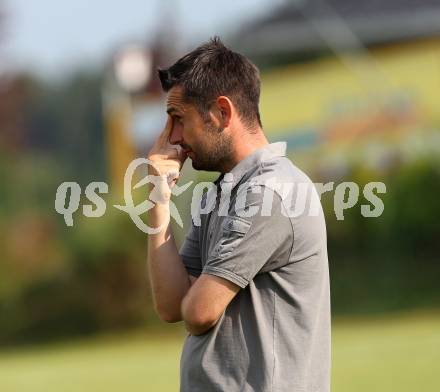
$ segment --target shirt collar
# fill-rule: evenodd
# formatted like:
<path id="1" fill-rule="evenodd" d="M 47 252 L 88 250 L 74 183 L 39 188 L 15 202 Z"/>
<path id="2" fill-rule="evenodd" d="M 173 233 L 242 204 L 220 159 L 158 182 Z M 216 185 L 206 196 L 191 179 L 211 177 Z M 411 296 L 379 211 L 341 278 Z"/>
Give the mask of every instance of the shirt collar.
<path id="1" fill-rule="evenodd" d="M 230 172 L 221 174 L 214 183 L 217 185 L 220 183 L 232 183 L 232 187 L 238 184 L 238 183 L 248 171 L 262 162 L 269 160 L 274 157 L 286 156 L 286 149 L 287 145 L 286 142 L 274 142 L 266 145 L 254 151 L 238 163 Z"/>

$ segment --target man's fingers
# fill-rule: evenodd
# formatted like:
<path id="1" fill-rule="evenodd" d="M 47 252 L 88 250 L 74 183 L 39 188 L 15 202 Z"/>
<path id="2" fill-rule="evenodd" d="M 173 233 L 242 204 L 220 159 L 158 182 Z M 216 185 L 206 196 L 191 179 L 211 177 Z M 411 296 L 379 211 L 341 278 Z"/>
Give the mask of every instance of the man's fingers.
<path id="1" fill-rule="evenodd" d="M 175 159 L 180 161 L 183 164 L 187 157 L 187 156 L 180 145 L 173 145 L 169 144 L 167 151 L 167 157 L 171 159 Z"/>
<path id="2" fill-rule="evenodd" d="M 165 155 L 170 159 L 179 159 L 180 155 L 179 149 L 181 149 L 181 147 L 176 145 L 177 146 L 169 145 L 167 148 Z"/>
<path id="3" fill-rule="evenodd" d="M 167 173 L 167 181 L 169 185 L 170 186 L 176 183 L 179 178 L 180 172 L 176 170 L 172 170 Z"/>
<path id="4" fill-rule="evenodd" d="M 162 160 L 160 161 L 172 160 L 181 161 L 182 152 L 176 148 L 179 146 L 166 146 L 166 148 L 162 149 L 163 150 L 159 152 L 154 154 L 152 154 L 148 157 L 154 161 L 157 161 Z"/>
<path id="5" fill-rule="evenodd" d="M 169 144 L 166 146 L 166 150 L 162 151 L 163 152 L 157 155 L 162 159 L 165 160 L 173 160 L 177 162 L 179 162 L 182 167 L 184 163 L 187 158 L 187 154 L 185 153 L 180 145 L 173 145 Z"/>
<path id="6" fill-rule="evenodd" d="M 159 137 L 160 143 L 163 147 L 164 146 L 169 142 L 169 138 L 172 130 L 173 128 L 173 119 L 169 114 L 167 117 L 167 121 L 164 129 L 161 133 Z"/>
<path id="7" fill-rule="evenodd" d="M 153 167 L 157 170 L 156 171 L 160 173 L 159 175 L 165 175 L 169 172 L 174 171 L 172 172 L 177 172 L 179 175 L 181 168 L 182 164 L 180 160 L 176 158 L 171 158 L 167 157 L 166 159 L 154 160 L 153 161 L 155 166 Z"/>

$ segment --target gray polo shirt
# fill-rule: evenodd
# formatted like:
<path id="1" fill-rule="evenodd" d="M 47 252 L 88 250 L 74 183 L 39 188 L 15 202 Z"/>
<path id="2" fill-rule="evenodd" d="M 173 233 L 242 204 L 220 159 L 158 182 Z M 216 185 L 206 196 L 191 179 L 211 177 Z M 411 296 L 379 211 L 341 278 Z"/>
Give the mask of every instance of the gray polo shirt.
<path id="1" fill-rule="evenodd" d="M 203 335 L 186 337 L 181 358 L 181 392 L 239 391 L 328 392 L 330 388 L 330 295 L 325 221 L 318 195 L 310 179 L 285 156 L 286 142 L 277 142 L 257 150 L 236 165 L 231 172 L 220 176 L 213 187 L 203 195 L 200 204 L 200 220 L 194 219 L 180 251 L 184 264 L 191 275 L 198 276 L 202 273 L 219 276 L 238 285 L 241 289 L 228 306 L 216 325 Z"/>

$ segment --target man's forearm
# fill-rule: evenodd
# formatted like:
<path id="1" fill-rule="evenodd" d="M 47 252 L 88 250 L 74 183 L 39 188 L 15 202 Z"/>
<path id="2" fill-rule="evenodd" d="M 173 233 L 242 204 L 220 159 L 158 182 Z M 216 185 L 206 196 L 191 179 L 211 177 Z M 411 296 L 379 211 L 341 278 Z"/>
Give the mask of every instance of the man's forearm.
<path id="1" fill-rule="evenodd" d="M 207 332 L 216 325 L 224 312 L 228 304 L 239 290 L 238 286 L 224 279 L 207 274 L 201 274 L 197 280 L 182 300 L 181 309 L 182 318 L 189 333 L 193 335 L 200 335 Z"/>
<path id="2" fill-rule="evenodd" d="M 169 203 L 160 204 L 158 202 L 149 212 L 149 221 L 150 227 L 158 227 L 168 220 L 168 224 L 158 234 L 149 234 L 148 239 L 148 262 L 149 274 L 156 311 L 163 320 L 169 322 L 176 322 L 182 320 L 181 309 L 181 302 L 191 286 L 190 279 L 178 252 L 169 222 Z"/>

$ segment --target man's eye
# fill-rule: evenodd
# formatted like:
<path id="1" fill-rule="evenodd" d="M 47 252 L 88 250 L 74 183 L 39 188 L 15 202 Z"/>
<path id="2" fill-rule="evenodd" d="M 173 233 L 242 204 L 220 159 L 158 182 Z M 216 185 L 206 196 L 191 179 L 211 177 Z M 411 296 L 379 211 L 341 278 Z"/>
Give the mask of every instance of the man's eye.
<path id="1" fill-rule="evenodd" d="M 183 119 L 181 117 L 177 116 L 175 116 L 176 121 L 178 121 L 181 125 L 183 123 Z"/>

